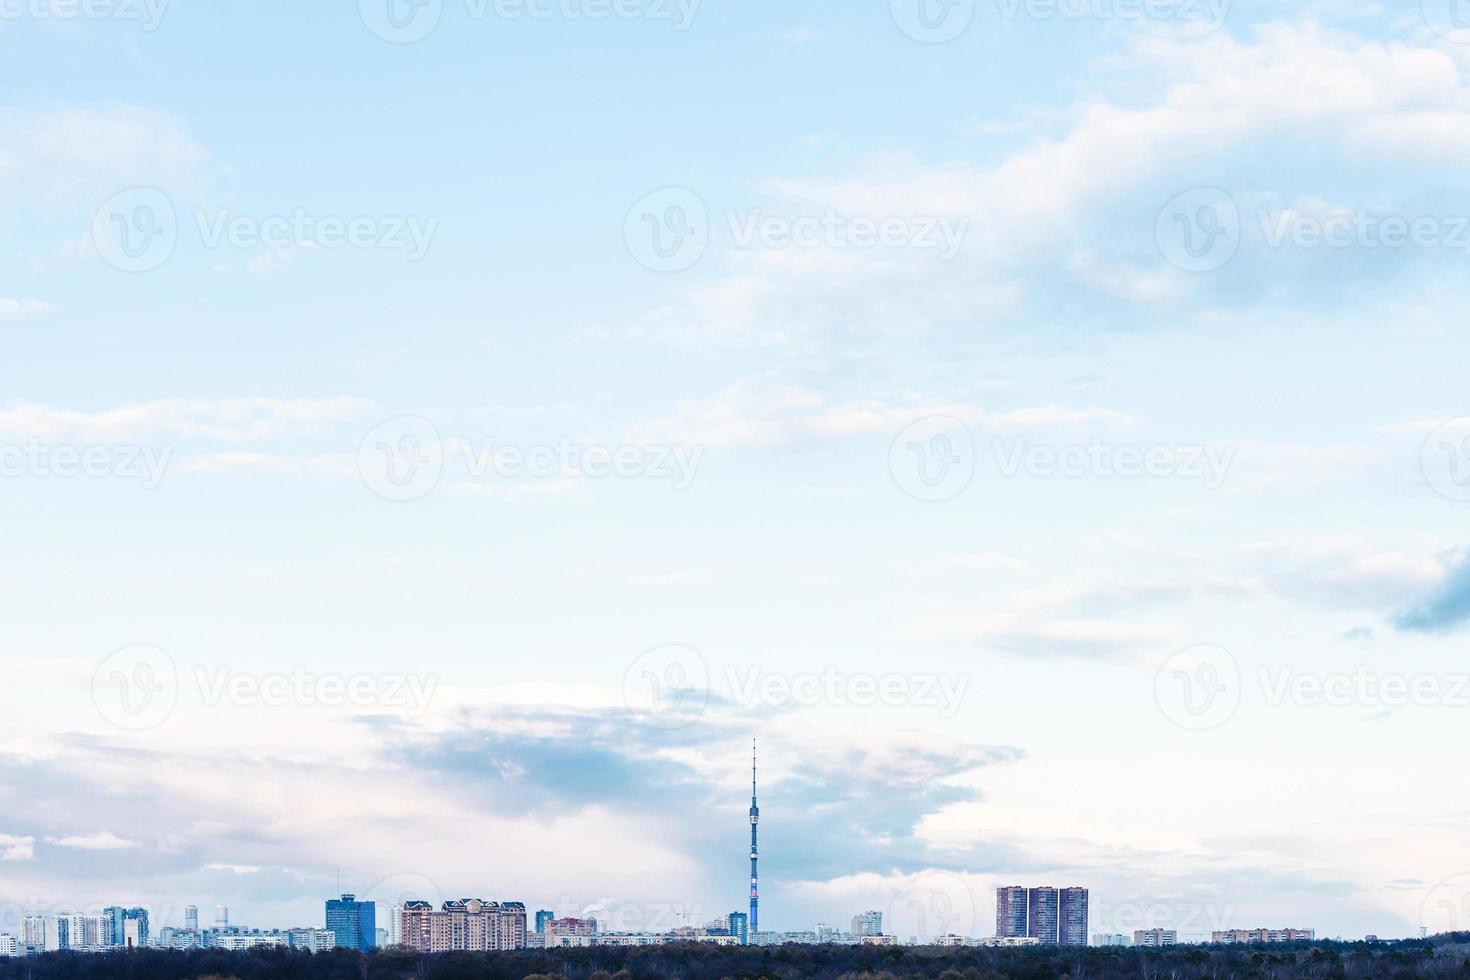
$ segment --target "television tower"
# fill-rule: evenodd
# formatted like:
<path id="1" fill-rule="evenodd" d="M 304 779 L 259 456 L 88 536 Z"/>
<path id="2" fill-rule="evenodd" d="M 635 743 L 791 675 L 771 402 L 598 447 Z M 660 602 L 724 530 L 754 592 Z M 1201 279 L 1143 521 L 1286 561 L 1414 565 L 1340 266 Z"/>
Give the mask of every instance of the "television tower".
<path id="1" fill-rule="evenodd" d="M 756 792 L 756 743 L 753 738 L 752 745 L 752 798 L 749 813 L 751 828 L 751 840 L 750 855 L 751 865 L 748 934 L 752 941 L 758 929 L 758 863 L 757 830 L 759 815 Z"/>

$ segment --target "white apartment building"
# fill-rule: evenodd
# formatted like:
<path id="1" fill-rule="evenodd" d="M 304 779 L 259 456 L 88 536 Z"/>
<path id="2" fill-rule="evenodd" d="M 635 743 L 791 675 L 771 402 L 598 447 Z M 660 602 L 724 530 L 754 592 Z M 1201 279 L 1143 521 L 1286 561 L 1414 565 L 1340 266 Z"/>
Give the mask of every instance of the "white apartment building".
<path id="1" fill-rule="evenodd" d="M 268 934 L 256 935 L 246 934 L 244 935 L 223 935 L 214 937 L 211 947 L 234 951 L 246 950 L 259 947 L 284 947 L 289 944 L 286 935 L 274 935 Z"/>

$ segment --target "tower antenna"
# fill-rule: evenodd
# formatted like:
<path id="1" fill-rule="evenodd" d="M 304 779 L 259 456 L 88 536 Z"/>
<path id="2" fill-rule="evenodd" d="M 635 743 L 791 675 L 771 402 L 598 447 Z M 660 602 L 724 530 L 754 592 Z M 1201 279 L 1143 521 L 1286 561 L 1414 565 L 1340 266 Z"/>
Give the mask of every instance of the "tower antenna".
<path id="1" fill-rule="evenodd" d="M 756 763 L 756 741 L 753 737 L 752 744 L 752 798 L 749 813 L 751 828 L 751 842 L 750 857 L 751 865 L 749 919 L 748 930 L 751 939 L 758 930 L 758 857 L 757 834 L 759 815 L 759 809 L 757 800 Z"/>

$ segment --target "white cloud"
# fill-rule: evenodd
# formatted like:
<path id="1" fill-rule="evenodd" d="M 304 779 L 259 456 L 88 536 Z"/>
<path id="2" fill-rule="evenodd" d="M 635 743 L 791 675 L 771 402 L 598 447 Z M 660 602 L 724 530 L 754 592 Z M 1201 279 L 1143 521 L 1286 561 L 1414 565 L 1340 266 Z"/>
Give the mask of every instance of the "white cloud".
<path id="1" fill-rule="evenodd" d="M 94 207 L 113 194 L 136 185 L 157 186 L 169 192 L 195 190 L 209 153 L 189 136 L 179 122 L 164 112 L 136 106 L 118 105 L 0 110 L 0 130 L 6 133 L 6 152 L 0 155 L 0 203 L 7 208 L 71 205 L 79 199 Z"/>
<path id="2" fill-rule="evenodd" d="M 727 388 L 712 398 L 679 402 L 670 418 L 646 425 L 634 438 L 649 441 L 673 441 L 691 445 L 772 449 L 807 443 L 880 435 L 895 435 L 918 420 L 932 415 L 953 417 L 980 431 L 1003 431 L 1131 425 L 1136 421 L 1124 413 L 1096 407 L 1043 406 L 994 411 L 963 403 L 941 402 L 899 404 L 876 401 L 832 403 L 823 395 L 805 388 L 747 380 Z"/>
<path id="3" fill-rule="evenodd" d="M 238 440 L 263 439 L 287 433 L 299 433 L 362 417 L 369 403 L 356 398 L 279 398 L 247 397 L 223 399 L 170 398 L 94 411 L 56 409 L 36 404 L 19 404 L 0 411 L 0 433 L 39 439 L 88 438 L 103 440 L 155 438 L 160 436 L 199 437 Z"/>
<path id="4" fill-rule="evenodd" d="M 50 312 L 55 309 L 51 304 L 33 299 L 20 299 L 5 297 L 0 297 L 0 320 L 20 318 L 24 316 L 37 315 Z"/>
<path id="5" fill-rule="evenodd" d="M 57 838 L 47 837 L 46 843 L 60 847 L 91 851 L 108 851 L 132 849 L 141 846 L 140 842 L 119 837 L 108 830 L 92 834 Z"/>
<path id="6" fill-rule="evenodd" d="M 0 861 L 29 861 L 34 859 L 34 838 L 5 834 L 0 834 Z"/>

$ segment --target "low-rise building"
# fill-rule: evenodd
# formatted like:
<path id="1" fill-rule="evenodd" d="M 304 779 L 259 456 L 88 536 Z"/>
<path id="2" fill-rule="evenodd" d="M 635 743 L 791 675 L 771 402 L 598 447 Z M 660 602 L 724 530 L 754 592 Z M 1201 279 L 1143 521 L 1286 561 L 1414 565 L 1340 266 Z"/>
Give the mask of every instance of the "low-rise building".
<path id="1" fill-rule="evenodd" d="M 1279 929 L 1226 930 L 1213 932 L 1211 942 L 1217 944 L 1268 944 L 1313 941 L 1315 937 L 1315 929 Z"/>
<path id="2" fill-rule="evenodd" d="M 233 951 L 239 951 L 263 947 L 284 947 L 288 945 L 287 936 L 283 934 L 259 933 L 240 933 L 238 934 L 222 934 L 214 936 L 211 945 L 215 948 Z"/>
<path id="3" fill-rule="evenodd" d="M 1151 929 L 1149 930 L 1135 930 L 1133 940 L 1133 945 L 1143 947 L 1163 947 L 1177 945 L 1177 930 Z"/>

